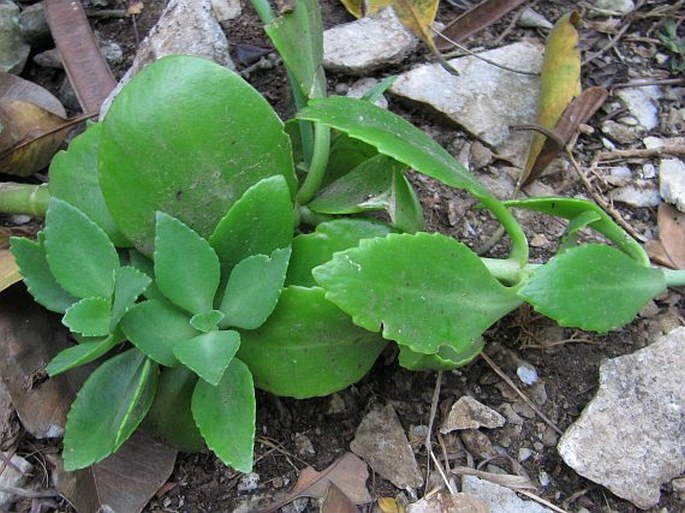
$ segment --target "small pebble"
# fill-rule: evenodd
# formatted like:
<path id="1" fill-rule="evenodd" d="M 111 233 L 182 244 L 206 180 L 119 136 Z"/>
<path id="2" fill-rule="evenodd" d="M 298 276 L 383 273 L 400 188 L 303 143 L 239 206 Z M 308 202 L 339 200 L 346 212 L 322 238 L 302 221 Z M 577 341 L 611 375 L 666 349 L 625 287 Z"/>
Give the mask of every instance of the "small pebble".
<path id="1" fill-rule="evenodd" d="M 538 374 L 536 370 L 532 365 L 528 364 L 523 364 L 518 367 L 516 372 L 519 378 L 524 384 L 529 385 L 533 385 L 538 379 Z"/>
<path id="2" fill-rule="evenodd" d="M 251 492 L 257 489 L 260 481 L 260 477 L 257 473 L 252 472 L 244 475 L 239 479 L 237 486 L 237 491 L 240 493 L 244 493 Z"/>
<path id="3" fill-rule="evenodd" d="M 539 475 L 539 480 L 540 484 L 544 487 L 548 487 L 551 482 L 551 479 L 547 472 L 543 471 L 541 471 Z"/>
<path id="4" fill-rule="evenodd" d="M 294 438 L 294 442 L 299 454 L 302 456 L 312 455 L 316 454 L 314 447 L 310 439 L 305 435 L 301 433 L 296 433 Z"/>
<path id="5" fill-rule="evenodd" d="M 19 225 L 23 225 L 28 223 L 31 221 L 31 217 L 27 215 L 21 214 L 16 214 L 18 215 L 14 215 L 10 216 L 10 221 L 12 224 Z"/>
<path id="6" fill-rule="evenodd" d="M 525 447 L 519 449 L 517 458 L 519 462 L 523 462 L 527 460 L 532 456 L 533 452 L 530 448 L 525 448 Z"/>

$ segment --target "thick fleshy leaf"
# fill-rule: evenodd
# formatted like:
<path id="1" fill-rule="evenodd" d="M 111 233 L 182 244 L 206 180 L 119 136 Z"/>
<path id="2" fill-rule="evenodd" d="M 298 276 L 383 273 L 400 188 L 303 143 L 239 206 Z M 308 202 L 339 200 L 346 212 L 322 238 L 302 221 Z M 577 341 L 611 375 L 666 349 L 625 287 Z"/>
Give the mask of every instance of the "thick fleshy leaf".
<path id="1" fill-rule="evenodd" d="M 98 297 L 89 297 L 81 300 L 70 307 L 66 312 L 62 321 L 64 325 L 68 327 L 72 331 L 88 337 L 99 336 L 104 336 L 110 333 L 111 311 L 111 300 Z"/>
<path id="2" fill-rule="evenodd" d="M 107 206 L 120 229 L 145 255 L 152 255 L 156 211 L 161 210 L 181 220 L 203 237 L 208 237 L 233 203 L 251 186 L 264 178 L 279 174 L 284 176 L 293 194 L 296 187 L 289 139 L 283 131 L 283 125 L 265 99 L 237 74 L 206 59 L 178 55 L 163 58 L 149 65 L 131 80 L 115 99 L 103 122 L 99 160 L 100 183 Z"/>
<path id="3" fill-rule="evenodd" d="M 65 470 L 72 470 L 85 468 L 115 452 L 129 437 L 141 422 L 149 409 L 155 392 L 158 375 L 157 366 L 136 349 L 132 349 L 105 362 L 96 369 L 84 384 L 73 403 L 66 423 L 63 454 Z"/>
<path id="4" fill-rule="evenodd" d="M 371 331 L 382 331 L 384 337 L 407 346 L 415 352 L 430 354 L 437 353 L 442 345 L 451 346 L 459 353 L 496 321 L 521 303 L 512 289 L 505 288 L 494 278 L 476 255 L 467 246 L 441 234 L 391 234 L 384 238 L 362 240 L 358 247 L 335 254 L 332 260 L 314 269 L 313 274 L 316 280 L 326 291 L 326 297 L 351 316 L 356 324 Z"/>
<path id="5" fill-rule="evenodd" d="M 363 163 L 363 162 L 376 156 L 378 152 L 375 147 L 360 140 L 350 137 L 344 133 L 336 133 L 332 139 L 328 164 L 322 185 L 326 186 L 330 184 Z"/>
<path id="6" fill-rule="evenodd" d="M 129 250 L 129 262 L 131 266 L 142 272 L 152 280 L 150 284 L 143 294 L 148 299 L 164 300 L 164 297 L 157 287 L 154 280 L 155 276 L 154 269 L 154 264 L 153 260 L 144 255 L 134 248 Z"/>
<path id="7" fill-rule="evenodd" d="M 213 386 L 202 380 L 198 381 L 192 397 L 192 414 L 207 445 L 224 463 L 241 472 L 247 473 L 252 470 L 255 429 L 255 414 L 256 410 L 254 386 L 250 371 L 244 363 L 234 358 L 217 386 Z"/>
<path id="8" fill-rule="evenodd" d="M 174 306 L 160 300 L 148 300 L 133 307 L 122 319 L 120 325 L 122 330 L 128 339 L 145 354 L 160 364 L 171 367 L 180 364 L 173 353 L 173 348 L 176 343 L 190 339 L 201 333 L 189 324 L 189 316 Z"/>
<path id="9" fill-rule="evenodd" d="M 131 266 L 125 266 L 118 269 L 115 278 L 115 284 L 112 308 L 112 314 L 110 330 L 114 330 L 123 316 L 132 308 L 138 298 L 147 288 L 151 283 L 152 279 L 142 272 Z"/>
<path id="10" fill-rule="evenodd" d="M 56 355 L 49 363 L 46 367 L 46 372 L 52 377 L 79 366 L 92 362 L 112 349 L 124 340 L 121 333 L 118 331 L 102 339 L 81 343 L 63 350 Z"/>
<path id="11" fill-rule="evenodd" d="M 245 329 L 255 329 L 262 325 L 273 311 L 278 301 L 285 279 L 291 252 L 290 248 L 274 250 L 270 257 L 263 255 L 256 255 L 247 258 L 234 267 L 230 275 L 220 309 L 226 315 L 219 325 L 224 328 L 233 327 Z"/>
<path id="12" fill-rule="evenodd" d="M 98 168 L 98 156 L 102 124 L 90 124 L 86 130 L 71 141 L 67 150 L 58 152 L 50 163 L 49 175 L 50 179 L 48 185 L 51 196 L 64 200 L 80 210 L 105 231 L 114 244 L 119 247 L 131 245 L 116 225 L 106 206 L 99 183 Z"/>
<path id="13" fill-rule="evenodd" d="M 601 220 L 600 216 L 593 210 L 588 210 L 583 212 L 576 217 L 570 220 L 565 230 L 557 252 L 560 253 L 571 247 L 577 246 L 577 238 L 578 232 L 586 228 L 593 223 Z"/>
<path id="14" fill-rule="evenodd" d="M 220 280 L 220 267 L 218 257 L 207 241 L 182 222 L 162 212 L 158 212 L 156 230 L 154 259 L 155 281 L 158 288 L 171 302 L 192 314 L 203 313 L 212 309 L 212 305 Z"/>
<path id="15" fill-rule="evenodd" d="M 388 212 L 395 227 L 404 232 L 413 233 L 423 229 L 424 223 L 423 211 L 417 195 L 415 191 L 404 172 L 400 171 L 395 171 L 393 178 L 392 191 L 388 207 Z"/>
<path id="16" fill-rule="evenodd" d="M 218 310 L 210 310 L 210 311 L 194 315 L 189 321 L 191 326 L 201 332 L 206 333 L 217 329 L 219 323 L 224 317 L 224 313 Z"/>
<path id="17" fill-rule="evenodd" d="M 600 332 L 605 332 L 622 326 L 632 321 L 642 307 L 651 299 L 666 289 L 665 279 L 661 270 L 640 265 L 623 253 L 606 245 L 589 244 L 570 249 L 555 257 L 532 274 L 519 291 L 519 295 L 533 306 L 536 310 L 553 319 L 561 325 Z"/>
<path id="18" fill-rule="evenodd" d="M 402 367 L 412 371 L 423 370 L 450 370 L 465 366 L 474 360 L 481 352 L 484 346 L 483 337 L 479 337 L 474 340 L 460 352 L 455 351 L 451 346 L 442 346 L 437 354 L 426 354 L 415 352 L 410 349 L 406 346 L 399 346 L 399 363 Z"/>
<path id="19" fill-rule="evenodd" d="M 250 188 L 231 208 L 218 225 L 209 240 L 219 257 L 220 262 L 230 269 L 239 262 L 250 256 L 259 254 L 270 255 L 274 250 L 288 246 L 292 240 L 294 225 L 292 200 L 287 184 L 282 176 L 275 176 L 261 181 Z"/>
<path id="20" fill-rule="evenodd" d="M 363 238 L 383 237 L 393 232 L 392 228 L 385 224 L 374 221 L 362 219 L 341 219 L 319 224 L 314 233 L 299 235 L 293 239 L 293 250 L 286 280 L 286 284 L 291 285 L 312 286 L 317 285 L 311 273 L 313 268 L 330 260 L 334 253 L 356 246 Z"/>
<path id="21" fill-rule="evenodd" d="M 223 375 L 240 346 L 240 334 L 235 331 L 217 331 L 202 334 L 192 339 L 177 343 L 174 347 L 174 353 L 178 360 L 204 380 L 214 386 L 218 385 Z"/>
<path id="22" fill-rule="evenodd" d="M 387 343 L 378 334 L 367 331 L 354 325 L 346 314 L 324 298 L 324 291 L 318 287 L 310 288 L 292 286 L 285 289 L 275 310 L 264 325 L 257 330 L 241 332 L 242 341 L 238 356 L 250 367 L 258 387 L 279 395 L 301 398 L 326 395 L 342 389 L 362 378 L 371 367 Z"/>
<path id="23" fill-rule="evenodd" d="M 198 379 L 196 374 L 184 366 L 179 366 L 174 368 L 165 368 L 161 372 L 154 400 L 150 410 L 143 423 L 144 428 L 149 429 L 167 443 L 185 452 L 195 452 L 201 450 L 205 444 L 192 416 L 191 407 L 191 398 Z"/>
<path id="24" fill-rule="evenodd" d="M 18 264 L 28 290 L 37 302 L 49 310 L 63 314 L 71 305 L 79 300 L 62 288 L 56 281 L 49 268 L 42 241 L 42 234 L 39 234 L 39 241 L 35 242 L 28 239 L 15 237 L 11 238 L 11 250 Z"/>
<path id="25" fill-rule="evenodd" d="M 45 238 L 44 245 L 49 268 L 56 280 L 66 291 L 79 298 L 96 297 L 109 298 L 113 293 L 115 272 L 119 267 L 119 258 L 116 250 L 104 231 L 77 208 L 57 198 L 51 198 L 46 216 Z"/>

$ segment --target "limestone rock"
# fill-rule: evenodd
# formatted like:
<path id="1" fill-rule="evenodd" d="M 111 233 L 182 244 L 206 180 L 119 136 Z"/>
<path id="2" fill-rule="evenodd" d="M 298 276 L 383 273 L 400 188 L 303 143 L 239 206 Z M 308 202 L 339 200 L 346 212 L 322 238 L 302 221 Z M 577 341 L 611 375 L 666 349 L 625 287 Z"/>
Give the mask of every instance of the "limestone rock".
<path id="1" fill-rule="evenodd" d="M 211 0 L 212 9 L 216 18 L 219 23 L 223 24 L 240 16 L 242 12 L 242 7 L 241 0 Z"/>
<path id="2" fill-rule="evenodd" d="M 624 15 L 629 13 L 635 10 L 635 4 L 633 0 L 595 0 L 594 5 L 596 9 L 606 13 Z"/>
<path id="3" fill-rule="evenodd" d="M 478 498 L 484 502 L 492 513 L 551 513 L 552 510 L 542 506 L 535 502 L 520 499 L 512 489 L 472 476 L 463 476 L 462 481 L 462 492 Z"/>
<path id="4" fill-rule="evenodd" d="M 616 188 L 610 194 L 613 201 L 618 201 L 636 207 L 652 207 L 657 206 L 662 203 L 661 197 L 655 185 L 647 181 L 640 186 L 631 184 Z"/>
<path id="5" fill-rule="evenodd" d="M 32 465 L 18 454 L 3 453 L 3 461 L 9 461 L 10 465 L 3 465 L 4 468 L 0 474 L 0 487 L 5 488 L 19 488 L 23 485 L 32 469 Z M 7 511 L 7 506 L 11 505 L 13 501 L 17 498 L 14 494 L 3 490 L 0 494 L 0 510 Z"/>
<path id="6" fill-rule="evenodd" d="M 19 24 L 19 7 L 13 2 L 9 0 L 0 0 L 0 70 L 11 73 L 18 74 L 23 70 L 30 51 L 30 46 L 24 41 Z"/>
<path id="7" fill-rule="evenodd" d="M 440 430 L 443 434 L 456 430 L 475 429 L 482 427 L 489 428 L 495 428 L 503 426 L 505 422 L 505 418 L 494 410 L 484 405 L 470 396 L 462 396 L 454 404 Z"/>
<path id="8" fill-rule="evenodd" d="M 683 426 L 685 415 L 685 351 L 685 327 L 679 327 L 637 352 L 605 361 L 600 367 L 599 389 L 594 399 L 589 403 L 576 421 L 563 435 L 558 445 L 558 451 L 566 463 L 581 475 L 608 488 L 615 494 L 644 509 L 655 506 L 660 500 L 660 486 L 685 471 L 685 430 Z"/>
<path id="9" fill-rule="evenodd" d="M 522 11 L 517 22 L 518 26 L 526 28 L 539 28 L 549 30 L 553 28 L 553 24 L 545 17 L 529 7 L 525 7 Z"/>
<path id="10" fill-rule="evenodd" d="M 662 159 L 660 163 L 659 170 L 660 193 L 662 198 L 667 202 L 674 204 L 678 210 L 685 212 L 685 163 L 681 160 L 673 158 L 674 159 Z"/>
<path id="11" fill-rule="evenodd" d="M 658 113 L 658 103 L 662 96 L 662 92 L 658 86 L 647 86 L 638 88 L 624 88 L 617 91 L 617 96 L 622 100 L 626 107 L 631 113 L 645 129 L 651 130 L 657 127 L 659 122 Z"/>
<path id="12" fill-rule="evenodd" d="M 418 41 L 414 35 L 402 24 L 392 9 L 385 9 L 371 17 L 365 17 L 347 24 L 340 25 L 325 31 L 323 44 L 324 48 L 323 64 L 326 69 L 356 75 L 362 75 L 385 66 L 401 62 L 406 56 L 416 48 Z"/>

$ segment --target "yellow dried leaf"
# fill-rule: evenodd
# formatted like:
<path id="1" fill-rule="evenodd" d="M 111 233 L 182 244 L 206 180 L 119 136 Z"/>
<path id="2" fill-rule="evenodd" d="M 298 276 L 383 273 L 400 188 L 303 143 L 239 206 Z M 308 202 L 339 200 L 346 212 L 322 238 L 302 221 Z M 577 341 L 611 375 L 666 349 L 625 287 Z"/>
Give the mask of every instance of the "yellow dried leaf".
<path id="1" fill-rule="evenodd" d="M 341 0 L 342 3 L 347 10 L 351 14 L 357 18 L 363 17 L 364 13 L 364 4 L 363 0 Z"/>
<path id="2" fill-rule="evenodd" d="M 384 513 L 405 513 L 403 506 L 398 503 L 396 499 L 388 497 L 385 497 L 378 500 L 378 506 L 380 510 Z"/>
<path id="3" fill-rule="evenodd" d="M 5 248 L 0 251 L 0 292 L 8 288 L 15 283 L 22 279 L 19 269 L 11 252 Z"/>

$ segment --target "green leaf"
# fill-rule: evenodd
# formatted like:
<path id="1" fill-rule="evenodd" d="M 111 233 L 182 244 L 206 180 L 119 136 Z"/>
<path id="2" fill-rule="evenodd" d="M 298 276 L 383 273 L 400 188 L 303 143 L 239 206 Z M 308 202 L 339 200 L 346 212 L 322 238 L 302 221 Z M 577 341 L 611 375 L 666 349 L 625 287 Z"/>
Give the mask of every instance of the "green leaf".
<path id="1" fill-rule="evenodd" d="M 213 330 L 217 329 L 218 324 L 224 317 L 224 313 L 218 310 L 211 310 L 207 312 L 196 314 L 189 321 L 191 326 L 203 333 L 207 333 Z"/>
<path id="2" fill-rule="evenodd" d="M 296 236 L 293 240 L 293 249 L 286 279 L 286 285 L 314 286 L 316 283 L 311 273 L 313 268 L 330 260 L 334 253 L 356 246 L 360 240 L 367 238 L 384 237 L 393 231 L 391 227 L 379 222 L 361 219 L 341 219 L 319 224 L 314 233 Z"/>
<path id="3" fill-rule="evenodd" d="M 114 330 L 122 318 L 133 306 L 138 298 L 148 287 L 152 281 L 147 275 L 133 267 L 129 266 L 125 266 L 118 269 L 115 278 L 115 284 L 111 320 L 110 330 Z"/>
<path id="4" fill-rule="evenodd" d="M 275 250 L 270 257 L 263 255 L 256 255 L 247 258 L 234 267 L 230 275 L 220 309 L 225 315 L 220 324 L 221 328 L 232 327 L 247 329 L 255 329 L 262 325 L 273 311 L 278 301 L 285 279 L 291 252 L 290 248 Z"/>
<path id="5" fill-rule="evenodd" d="M 193 314 L 202 313 L 212 309 L 213 300 L 220 282 L 220 270 L 219 259 L 209 243 L 182 222 L 162 212 L 157 212 L 157 221 L 154 258 L 155 279 L 157 287 L 172 303 Z"/>
<path id="6" fill-rule="evenodd" d="M 69 293 L 81 299 L 94 296 L 108 298 L 112 296 L 115 272 L 119 267 L 119 257 L 112 243 L 103 230 L 78 209 L 59 199 L 51 198 L 46 216 L 45 238 L 44 245 L 49 267 L 57 282 Z"/>
<path id="7" fill-rule="evenodd" d="M 451 346 L 441 346 L 439 352 L 434 354 L 426 354 L 415 352 L 410 349 L 406 346 L 399 346 L 399 363 L 402 367 L 412 371 L 423 370 L 450 370 L 465 366 L 470 363 L 481 353 L 484 346 L 484 342 L 482 337 L 478 337 L 460 352 L 455 351 Z"/>
<path id="8" fill-rule="evenodd" d="M 147 257 L 134 248 L 129 250 L 129 261 L 131 266 L 142 272 L 151 279 L 151 282 L 147 289 L 142 294 L 148 299 L 166 300 L 165 298 L 156 286 L 155 281 L 154 264 L 153 260 Z"/>
<path id="9" fill-rule="evenodd" d="M 196 374 L 183 366 L 172 368 L 165 368 L 161 372 L 154 400 L 149 412 L 144 421 L 143 426 L 162 438 L 166 442 L 184 452 L 197 452 L 205 446 L 204 441 L 193 419 L 191 409 L 191 398 L 198 379 Z"/>
<path id="10" fill-rule="evenodd" d="M 235 331 L 212 331 L 198 336 L 192 339 L 179 342 L 174 347 L 174 353 L 178 360 L 204 380 L 214 386 L 218 385 L 223 375 L 240 346 L 240 334 Z"/>
<path id="11" fill-rule="evenodd" d="M 46 367 L 46 371 L 50 378 L 74 368 L 91 362 L 108 352 L 125 339 L 118 329 L 115 333 L 110 334 L 104 338 L 92 341 L 80 343 L 61 351 L 50 361 Z"/>
<path id="12" fill-rule="evenodd" d="M 374 146 L 353 138 L 343 133 L 337 133 L 332 142 L 329 156 L 329 160 L 325 176 L 323 181 L 323 185 L 328 185 L 346 174 L 360 165 L 365 161 L 378 155 L 378 152 Z"/>
<path id="13" fill-rule="evenodd" d="M 143 419 L 150 407 L 155 392 L 158 375 L 157 366 L 136 349 L 132 349 L 106 361 L 92 373 L 79 392 L 71 407 L 65 428 L 63 457 L 65 470 L 72 471 L 87 467 L 103 459 L 115 451 L 127 440 Z"/>
<path id="14" fill-rule="evenodd" d="M 424 223 L 423 211 L 416 193 L 404 172 L 396 170 L 393 176 L 392 193 L 388 207 L 388 212 L 395 227 L 402 231 L 410 233 L 414 233 L 423 229 Z"/>
<path id="15" fill-rule="evenodd" d="M 351 136 L 374 146 L 382 153 L 448 185 L 464 189 L 479 198 L 492 198 L 487 189 L 443 148 L 426 134 L 404 119 L 366 101 L 345 97 L 334 96 L 323 99 L 312 100 L 305 109 L 298 112 L 297 118 L 318 122 L 344 132 Z"/>
<path id="16" fill-rule="evenodd" d="M 192 399 L 192 413 L 199 429 L 209 448 L 226 464 L 241 472 L 247 473 L 252 470 L 255 429 L 255 415 L 256 407 L 253 381 L 248 367 L 238 359 L 234 358 L 217 386 L 213 386 L 202 380 L 198 380 Z"/>
<path id="17" fill-rule="evenodd" d="M 567 250 L 536 270 L 527 280 L 519 291 L 519 296 L 531 304 L 536 310 L 553 319 L 562 326 L 576 327 L 585 330 L 604 332 L 620 327 L 630 322 L 648 301 L 666 289 L 665 279 L 662 270 L 644 267 L 616 249 L 600 244 L 589 244 Z"/>
<path id="18" fill-rule="evenodd" d="M 176 343 L 193 338 L 201 333 L 190 325 L 188 315 L 177 308 L 165 302 L 157 300 L 148 300 L 133 307 L 123 318 L 120 324 L 122 330 L 127 337 L 138 349 L 158 363 L 170 367 L 180 364 L 173 353 L 173 348 Z"/>
<path id="19" fill-rule="evenodd" d="M 258 387 L 278 395 L 302 398 L 327 395 L 346 387 L 362 378 L 371 367 L 387 343 L 380 336 L 355 326 L 346 314 L 324 298 L 324 291 L 319 288 L 307 288 L 292 286 L 283 291 L 276 309 L 263 326 L 257 330 L 241 332 L 241 347 L 237 356 L 248 365 L 253 374 Z"/>
<path id="20" fill-rule="evenodd" d="M 100 185 L 109 211 L 122 232 L 146 255 L 152 255 L 156 212 L 160 210 L 179 219 L 206 239 L 230 207 L 248 188 L 262 179 L 278 174 L 285 177 L 292 194 L 296 188 L 289 138 L 283 131 L 283 125 L 267 101 L 235 72 L 203 58 L 176 55 L 159 59 L 138 73 L 116 97 L 103 122 L 99 158 Z"/>
<path id="21" fill-rule="evenodd" d="M 49 310 L 63 314 L 71 305 L 75 303 L 78 299 L 63 289 L 57 282 L 49 269 L 42 240 L 43 236 L 39 233 L 39 242 L 35 242 L 26 238 L 10 237 L 11 251 L 16 260 L 28 290 L 37 302 Z"/>
<path id="22" fill-rule="evenodd" d="M 209 240 L 219 257 L 221 263 L 231 268 L 249 256 L 260 254 L 269 255 L 276 249 L 288 246 L 292 239 L 294 226 L 293 205 L 290 192 L 284 179 L 280 175 L 261 181 L 250 188 L 231 208 L 218 225 Z"/>
<path id="23" fill-rule="evenodd" d="M 449 345 L 460 354 L 493 323 L 520 304 L 514 290 L 506 288 L 495 279 L 476 255 L 469 248 L 453 239 L 440 234 L 418 233 L 414 235 L 404 234 L 391 234 L 384 238 L 362 240 L 358 247 L 335 254 L 332 260 L 313 270 L 314 278 L 326 291 L 326 297 L 351 316 L 356 324 L 371 331 L 382 331 L 384 337 L 407 346 L 415 352 L 427 354 L 437 353 L 442 345 Z"/>
<path id="24" fill-rule="evenodd" d="M 66 312 L 61 322 L 72 331 L 85 336 L 104 336 L 110 333 L 111 311 L 111 300 L 98 297 L 89 297 L 81 300 L 70 307 Z"/>
<path id="25" fill-rule="evenodd" d="M 558 253 L 562 252 L 569 248 L 577 246 L 577 235 L 579 231 L 584 229 L 593 223 L 601 219 L 599 215 L 593 210 L 588 210 L 581 213 L 577 216 L 571 219 L 566 228 L 564 234 L 560 243 Z"/>
<path id="26" fill-rule="evenodd" d="M 98 157 L 102 124 L 90 124 L 86 131 L 74 138 L 69 145 L 67 151 L 58 152 L 52 159 L 49 170 L 50 179 L 48 185 L 51 196 L 55 197 L 71 204 L 80 210 L 105 231 L 108 236 L 116 246 L 121 247 L 130 245 L 130 243 L 116 225 L 106 206 L 99 183 L 98 170 Z"/>

